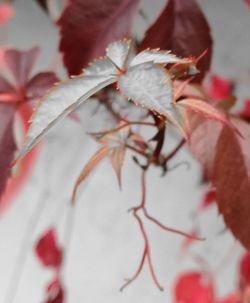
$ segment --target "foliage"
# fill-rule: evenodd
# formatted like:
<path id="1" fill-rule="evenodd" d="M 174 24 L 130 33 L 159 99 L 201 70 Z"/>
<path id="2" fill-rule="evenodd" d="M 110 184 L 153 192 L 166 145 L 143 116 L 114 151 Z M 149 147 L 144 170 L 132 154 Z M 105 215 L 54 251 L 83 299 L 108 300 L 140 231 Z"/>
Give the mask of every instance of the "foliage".
<path id="1" fill-rule="evenodd" d="M 169 0 L 159 16 L 145 32 L 143 38 L 139 40 L 133 36 L 133 22 L 139 13 L 140 0 L 72 0 L 61 2 L 62 11 L 59 18 L 53 18 L 54 24 L 59 30 L 59 50 L 63 58 L 63 64 L 70 77 L 61 82 L 53 71 L 41 72 L 31 77 L 31 72 L 40 51 L 37 47 L 24 51 L 6 47 L 0 49 L 0 194 L 4 205 L 12 174 L 12 165 L 21 165 L 27 172 L 27 159 L 31 157 L 35 146 L 57 122 L 69 115 L 77 120 L 77 116 L 74 111 L 91 97 L 95 96 L 113 118 L 113 128 L 101 130 L 90 135 L 100 146 L 83 168 L 72 190 L 72 203 L 78 203 L 78 189 L 94 169 L 105 157 L 109 158 L 122 190 L 122 170 L 127 151 L 132 153 L 135 164 L 141 171 L 141 202 L 130 210 L 139 226 L 144 245 L 141 259 L 134 275 L 121 287 L 121 291 L 139 276 L 146 263 L 153 281 L 159 289 L 163 290 L 156 273 L 151 254 L 151 245 L 143 219 L 146 219 L 161 229 L 185 237 L 186 241 L 182 249 L 187 251 L 194 241 L 205 241 L 196 229 L 189 233 L 165 225 L 148 212 L 146 202 L 147 183 L 146 178 L 148 170 L 154 166 L 160 168 L 164 176 L 169 170 L 169 163 L 185 145 L 201 164 L 203 171 L 203 183 L 207 184 L 208 189 L 197 211 L 206 211 L 212 204 L 216 204 L 226 226 L 247 250 L 250 250 L 250 225 L 249 220 L 250 204 L 250 112 L 249 99 L 245 103 L 245 107 L 242 111 L 231 113 L 236 101 L 234 94 L 235 80 L 227 79 L 217 75 L 210 76 L 210 87 L 206 83 L 211 64 L 213 49 L 213 42 L 208 21 L 196 1 Z M 208 271 L 190 271 L 179 276 L 175 285 L 175 302 L 192 303 L 246 303 L 249 299 L 249 254 L 240 261 L 239 286 L 233 294 L 223 300 L 218 299 L 212 274 Z M 61 273 L 64 261 L 63 248 L 58 244 L 55 228 L 50 228 L 41 237 L 35 247 L 35 252 L 43 266 L 53 268 L 53 277 L 46 290 L 46 303 L 65 303 L 65 293 Z M 22 117 L 26 126 L 31 114 L 31 106 L 35 106 L 29 129 L 26 128 L 25 141 L 17 155 L 17 144 L 13 127 L 16 114 Z M 0 5 L 0 26 L 6 23 L 15 12 L 9 3 Z M 180 138 L 179 142 L 170 152 L 166 152 L 164 145 L 173 126 L 176 130 L 175 135 Z M 50 17 L 55 15 L 47 1 L 36 1 Z M 150 128 L 155 132 L 153 138 L 147 139 L 141 129 Z M 136 120 L 130 117 L 136 106 L 143 108 Z M 122 105 L 114 106 L 110 99 L 122 99 Z"/>

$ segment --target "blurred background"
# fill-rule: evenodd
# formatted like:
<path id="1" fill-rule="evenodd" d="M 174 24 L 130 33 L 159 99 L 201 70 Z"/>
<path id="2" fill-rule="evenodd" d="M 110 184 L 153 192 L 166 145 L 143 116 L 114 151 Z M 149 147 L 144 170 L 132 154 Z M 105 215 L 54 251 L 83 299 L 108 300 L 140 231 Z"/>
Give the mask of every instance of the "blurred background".
<path id="1" fill-rule="evenodd" d="M 95 107 L 89 103 L 78 111 L 82 123 L 77 123 L 71 119 L 65 119 L 48 134 L 41 144 L 38 158 L 31 175 L 22 190 L 8 208 L 0 216 L 0 303 L 11 303 L 4 301 L 7 291 L 12 292 L 17 291 L 13 303 L 24 302 L 28 303 L 43 302 L 45 286 L 51 276 L 51 272 L 42 267 L 35 256 L 33 247 L 40 235 L 50 226 L 56 226 L 61 241 L 68 237 L 66 226 L 72 225 L 71 239 L 67 243 L 66 265 L 63 273 L 68 303 L 88 302 L 95 303 L 103 302 L 116 303 L 134 302 L 155 303 L 171 302 L 173 283 L 179 272 L 200 267 L 187 253 L 183 255 L 181 249 L 184 239 L 177 235 L 164 232 L 150 223 L 146 223 L 151 242 L 152 257 L 158 277 L 166 291 L 160 292 L 153 283 L 146 265 L 139 278 L 122 293 L 118 291 L 125 278 L 131 277 L 138 265 L 143 249 L 143 242 L 137 223 L 127 210 L 140 202 L 140 171 L 134 164 L 128 152 L 123 171 L 123 190 L 119 190 L 114 173 L 108 161 L 103 161 L 83 188 L 73 214 L 69 206 L 70 194 L 75 180 L 84 165 L 97 148 L 97 144 L 87 136 L 86 132 L 102 128 L 108 125 L 107 118 L 98 115 L 92 116 Z M 197 162 L 193 160 L 187 150 L 183 149 L 170 165 L 188 161 L 190 168 L 180 166 L 161 178 L 159 169 L 151 169 L 147 177 L 147 201 L 149 211 L 166 225 L 190 232 L 196 219 L 207 241 L 194 244 L 192 248 L 195 253 L 202 256 L 215 272 L 218 291 L 221 296 L 234 289 L 236 282 L 236 268 L 239 255 L 242 251 L 229 232 L 225 231 L 224 224 L 214 205 L 197 217 L 193 214 L 203 196 L 205 189 L 200 186 L 201 171 Z M 228 78 L 247 75 L 250 64 L 250 9 L 240 0 L 198 0 L 211 26 L 214 43 L 214 54 L 212 66 L 212 72 Z M 34 71 L 47 70 L 59 67 L 59 59 L 56 54 L 58 45 L 58 31 L 34 0 L 14 0 L 15 17 L 11 19 L 7 27 L 0 31 L 4 45 L 25 49 L 38 45 L 41 49 L 41 55 Z M 146 18 L 138 17 L 134 27 L 139 38 L 145 29 L 156 17 L 165 4 L 164 0 L 141 0 L 141 8 Z M 236 93 L 241 100 L 249 94 L 249 87 L 241 85 Z M 67 76 L 60 67 L 58 71 L 62 78 Z M 171 148 L 174 138 L 168 142 L 167 148 Z"/>

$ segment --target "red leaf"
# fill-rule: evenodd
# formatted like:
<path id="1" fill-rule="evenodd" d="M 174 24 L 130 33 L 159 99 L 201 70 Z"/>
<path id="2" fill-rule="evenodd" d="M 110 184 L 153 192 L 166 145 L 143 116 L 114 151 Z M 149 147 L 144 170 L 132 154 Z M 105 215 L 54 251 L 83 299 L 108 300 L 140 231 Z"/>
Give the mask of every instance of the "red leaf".
<path id="1" fill-rule="evenodd" d="M 14 14 L 14 10 L 11 4 L 7 3 L 3 3 L 1 4 L 0 5 L 0 25 L 3 25 L 7 23 L 10 17 L 11 18 Z"/>
<path id="2" fill-rule="evenodd" d="M 57 277 L 56 279 L 49 283 L 47 287 L 46 299 L 44 303 L 63 303 L 65 295 L 64 294 L 65 292 L 61 282 Z"/>
<path id="3" fill-rule="evenodd" d="M 250 0 L 244 0 L 246 4 L 250 6 Z"/>
<path id="4" fill-rule="evenodd" d="M 4 59 L 6 64 L 12 73 L 16 82 L 17 86 L 22 86 L 27 82 L 30 75 L 30 73 L 34 65 L 36 60 L 39 53 L 39 47 L 35 47 L 31 49 L 26 51 L 21 51 L 14 49 L 9 49 L 5 51 L 4 55 Z"/>
<path id="5" fill-rule="evenodd" d="M 34 163 L 36 159 L 38 148 L 34 148 L 21 160 L 19 164 L 17 173 L 13 174 L 11 178 L 9 179 L 0 204 L 0 216 L 4 210 L 8 207 L 25 184 L 27 181 L 33 168 Z M 29 127 L 29 121 L 33 112 L 33 108 L 30 104 L 26 103 L 19 107 L 16 113 L 20 118 L 21 123 L 22 121 L 22 128 L 24 129 L 24 133 L 26 133 Z"/>
<path id="6" fill-rule="evenodd" d="M 241 260 L 240 263 L 240 278 L 242 286 L 250 286 L 250 253 L 248 252 L 243 255 Z"/>
<path id="7" fill-rule="evenodd" d="M 42 98 L 47 91 L 57 82 L 59 81 L 59 80 L 55 74 L 56 73 L 50 72 L 43 72 L 36 75 L 28 82 L 27 87 L 27 98 L 30 99 L 37 99 Z"/>
<path id="8" fill-rule="evenodd" d="M 191 56 L 198 57 L 207 49 L 207 54 L 198 62 L 198 69 L 202 72 L 194 79 L 199 82 L 203 79 L 205 72 L 209 71 L 212 53 L 212 39 L 210 33 L 210 29 L 205 17 L 199 7 L 195 0 L 190 0 L 186 1 L 180 0 L 169 0 L 165 8 L 154 24 L 148 29 L 142 42 L 140 45 L 140 50 L 147 48 L 158 48 L 171 50 L 174 53 L 179 56 L 186 57 Z"/>
<path id="9" fill-rule="evenodd" d="M 114 41 L 128 36 L 130 33 L 133 18 L 137 10 L 139 0 L 123 0 L 119 1 L 115 0 L 84 0 L 72 0 L 62 15 L 58 22 L 61 32 L 60 50 L 63 54 L 64 62 L 69 74 L 79 74 L 84 66 L 85 68 L 88 63 L 97 57 L 104 55 L 107 44 Z"/>
<path id="10" fill-rule="evenodd" d="M 232 91 L 232 85 L 231 81 L 228 80 L 221 77 L 217 75 L 213 75 L 211 78 L 211 82 L 210 87 L 208 92 L 211 97 L 215 100 L 219 101 L 225 99 L 231 95 Z"/>
<path id="11" fill-rule="evenodd" d="M 50 227 L 43 235 L 39 240 L 35 248 L 36 253 L 38 257 L 44 266 L 54 267 L 56 268 L 60 267 L 62 260 L 62 251 L 60 247 L 58 245 L 56 237 L 56 233 L 55 229 L 51 228 Z"/>
<path id="12" fill-rule="evenodd" d="M 222 124 L 212 121 L 207 120 L 197 126 L 192 132 L 189 143 L 190 149 L 193 154 L 199 161 L 202 165 L 205 173 L 205 177 L 211 180 L 213 176 L 214 172 L 214 161 L 216 150 L 216 145 L 220 134 L 222 129 Z"/>
<path id="13" fill-rule="evenodd" d="M 11 168 L 10 167 L 11 163 L 14 159 L 14 155 L 16 148 L 13 132 L 13 122 L 15 110 L 15 106 L 13 105 L 2 103 L 0 101 L 0 199 L 4 191 L 9 177 L 11 172 Z"/>
<path id="14" fill-rule="evenodd" d="M 212 190 L 207 191 L 204 196 L 201 204 L 200 205 L 200 209 L 204 209 L 206 208 L 216 201 L 216 191 L 212 189 Z"/>
<path id="15" fill-rule="evenodd" d="M 248 100 L 245 100 L 244 107 L 242 111 L 240 112 L 240 116 L 242 116 L 244 118 L 250 118 L 250 99 L 246 99 Z"/>
<path id="16" fill-rule="evenodd" d="M 198 272 L 187 272 L 189 273 L 182 274 L 177 280 L 175 287 L 175 298 L 174 302 L 177 303 L 214 303 L 215 301 L 214 291 L 212 282 L 209 279 Z"/>
<path id="17" fill-rule="evenodd" d="M 234 293 L 230 295 L 223 299 L 218 301 L 218 303 L 240 303 L 239 295 L 236 293 Z"/>
<path id="18" fill-rule="evenodd" d="M 242 134 L 243 138 L 242 138 L 225 126 L 217 143 L 215 160 L 214 161 L 214 178 L 213 182 L 216 189 L 217 201 L 220 213 L 223 215 L 225 223 L 239 241 L 248 249 L 250 249 L 250 222 L 249 218 L 250 208 L 250 125 L 245 122 L 240 120 L 234 119 L 233 122 Z"/>

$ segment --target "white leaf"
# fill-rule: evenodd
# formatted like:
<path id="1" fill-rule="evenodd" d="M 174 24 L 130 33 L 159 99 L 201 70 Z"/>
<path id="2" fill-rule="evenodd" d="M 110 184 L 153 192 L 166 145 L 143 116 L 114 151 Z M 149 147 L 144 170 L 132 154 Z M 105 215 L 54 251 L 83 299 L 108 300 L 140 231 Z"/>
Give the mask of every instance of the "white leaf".
<path id="1" fill-rule="evenodd" d="M 156 50 L 146 50 L 141 52 L 136 56 L 134 57 L 130 63 L 130 66 L 135 66 L 144 63 L 152 62 L 153 63 L 167 64 L 171 63 L 186 64 L 191 62 L 187 59 L 182 59 L 170 53 L 170 51 L 162 51 L 158 50 L 154 49 Z"/>
<path id="2" fill-rule="evenodd" d="M 115 75 L 119 73 L 118 69 L 116 67 L 112 61 L 109 58 L 105 57 L 104 58 L 100 58 L 96 60 L 83 70 L 84 75 L 102 76 L 105 75 Z"/>
<path id="3" fill-rule="evenodd" d="M 25 155 L 41 138 L 55 123 L 66 116 L 73 111 L 83 102 L 98 91 L 108 85 L 117 81 L 117 78 L 112 76 L 78 76 L 54 87 L 51 91 L 41 102 L 32 119 L 32 123 L 28 132 L 25 145 L 18 157 L 18 160 Z"/>
<path id="4" fill-rule="evenodd" d="M 157 64 L 147 63 L 129 68 L 125 74 L 121 75 L 118 82 L 121 93 L 125 95 L 128 99 L 132 99 L 135 103 L 162 115 L 166 115 L 171 106 L 171 103 L 173 99 L 173 91 L 172 82 L 168 73 L 163 67 Z"/>
<path id="5" fill-rule="evenodd" d="M 123 70 L 125 67 L 129 52 L 130 48 L 131 41 L 127 40 L 123 40 L 121 41 L 117 41 L 110 44 L 109 45 L 106 51 L 107 56 L 110 58 L 119 69 Z"/>

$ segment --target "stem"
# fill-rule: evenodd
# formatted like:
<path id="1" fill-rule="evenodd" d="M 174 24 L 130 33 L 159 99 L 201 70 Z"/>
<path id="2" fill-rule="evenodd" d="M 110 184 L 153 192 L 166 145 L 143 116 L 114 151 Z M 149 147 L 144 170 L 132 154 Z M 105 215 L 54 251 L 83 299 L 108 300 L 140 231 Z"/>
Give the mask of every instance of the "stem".
<path id="1" fill-rule="evenodd" d="M 144 249 L 142 257 L 138 268 L 132 278 L 128 279 L 127 283 L 126 283 L 121 287 L 121 291 L 136 279 L 140 274 L 142 270 L 145 263 L 146 258 L 147 259 L 151 276 L 156 286 L 162 291 L 163 289 L 160 284 L 156 275 L 154 269 L 152 262 L 150 249 L 148 237 L 144 227 L 144 225 L 141 219 L 138 215 L 137 213 L 140 209 L 144 209 L 146 200 L 146 183 L 145 181 L 146 173 L 148 166 L 143 170 L 142 175 L 141 181 L 142 193 L 142 197 L 140 205 L 132 209 L 134 217 L 135 217 L 139 225 L 141 233 L 143 237 L 144 243 Z"/>
<path id="2" fill-rule="evenodd" d="M 155 124 L 151 122 L 134 121 L 128 121 L 124 120 L 122 121 L 126 121 L 125 124 L 124 124 L 120 126 L 107 131 L 103 131 L 91 133 L 89 134 L 94 135 L 105 135 L 113 133 L 118 131 L 122 129 L 131 125 L 136 125 L 151 126 L 155 127 Z"/>
<path id="3" fill-rule="evenodd" d="M 185 237 L 191 240 L 205 241 L 205 238 L 200 237 L 186 233 L 177 229 L 171 228 L 164 225 L 159 221 L 155 218 L 148 214 L 147 210 L 144 208 L 143 207 L 143 211 L 146 218 L 151 221 L 162 229 L 166 231 L 172 232 Z"/>
<path id="4" fill-rule="evenodd" d="M 182 139 L 179 143 L 169 154 L 165 156 L 165 160 L 166 162 L 173 158 L 181 148 L 182 148 L 186 141 L 185 139 Z"/>
<path id="5" fill-rule="evenodd" d="M 127 148 L 146 158 L 148 158 L 144 151 L 133 146 L 126 143 L 125 146 Z"/>

